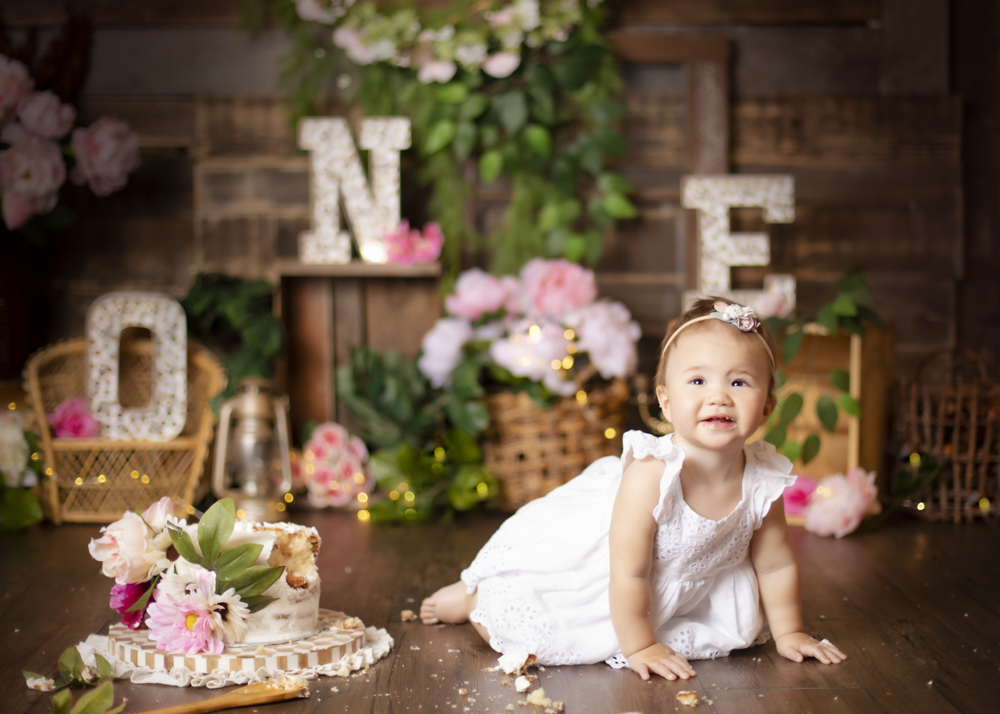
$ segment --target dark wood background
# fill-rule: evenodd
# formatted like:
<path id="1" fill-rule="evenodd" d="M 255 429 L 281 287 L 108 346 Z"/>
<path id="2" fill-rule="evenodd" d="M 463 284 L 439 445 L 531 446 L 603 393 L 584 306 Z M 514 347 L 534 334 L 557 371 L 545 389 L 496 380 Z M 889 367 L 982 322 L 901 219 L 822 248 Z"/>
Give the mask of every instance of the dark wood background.
<path id="1" fill-rule="evenodd" d="M 655 34 L 679 45 L 691 37 L 714 38 L 727 46 L 728 126 L 725 160 L 733 173 L 789 173 L 796 177 L 796 222 L 770 227 L 773 261 L 767 270 L 795 274 L 802 311 L 809 313 L 833 295 L 833 283 L 850 268 L 864 271 L 882 315 L 895 325 L 897 366 L 906 373 L 936 351 L 960 347 L 1000 356 L 1000 329 L 995 318 L 1000 298 L 996 241 L 1000 108 L 1000 9 L 991 0 L 623 0 L 616 4 L 614 27 L 620 31 Z M 131 4 L 99 0 L 78 0 L 72 6 L 90 16 L 95 28 L 91 66 L 80 109 L 84 122 L 110 112 L 126 118 L 142 135 L 143 163 L 126 190 L 110 198 L 86 200 L 83 220 L 43 248 L 48 304 L 44 341 L 82 333 L 84 313 L 91 300 L 113 289 L 144 289 L 184 295 L 197 271 L 217 269 L 242 276 L 278 278 L 280 260 L 296 257 L 296 236 L 308 223 L 306 157 L 296 154 L 277 82 L 278 59 L 287 45 L 281 31 L 270 27 L 252 34 L 238 29 L 239 3 L 235 0 Z M 629 114 L 622 126 L 633 150 L 620 167 L 635 180 L 641 215 L 611 234 L 598 272 L 602 293 L 624 300 L 641 324 L 647 344 L 657 342 L 667 320 L 678 313 L 690 251 L 678 180 L 689 167 L 691 98 L 682 65 L 624 63 Z M 14 42 L 36 25 L 43 43 L 67 16 L 62 0 L 7 0 L 0 14 Z M 505 196 L 483 188 L 474 212 L 486 228 L 497 218 Z M 416 321 L 398 335 L 398 348 L 413 354 L 427 325 Z M 761 284 L 763 268 L 734 269 L 734 281 L 743 288 Z M 756 209 L 734 212 L 734 228 L 751 230 L 763 225 Z"/>

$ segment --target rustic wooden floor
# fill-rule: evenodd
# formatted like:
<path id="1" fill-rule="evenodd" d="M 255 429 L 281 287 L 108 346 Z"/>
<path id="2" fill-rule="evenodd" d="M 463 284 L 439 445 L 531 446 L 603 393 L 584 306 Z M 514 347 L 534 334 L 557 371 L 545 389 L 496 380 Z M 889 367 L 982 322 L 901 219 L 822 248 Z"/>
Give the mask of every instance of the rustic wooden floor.
<path id="1" fill-rule="evenodd" d="M 695 689 L 703 698 L 697 711 L 721 714 L 762 712 L 839 712 L 971 713 L 1000 711 L 1000 526 L 931 524 L 899 518 L 878 530 L 838 540 L 819 538 L 793 528 L 793 538 L 801 562 L 806 627 L 838 644 L 851 658 L 840 667 L 785 662 L 770 644 L 715 661 L 695 662 L 698 678 L 684 684 L 657 679 L 647 684 L 629 671 L 615 671 L 603 665 L 547 668 L 536 682 L 570 714 L 687 711 L 674 700 L 678 690 Z M 420 597 L 453 580 L 503 519 L 497 516 L 469 516 L 453 524 L 406 528 L 365 524 L 349 514 L 302 513 L 295 520 L 317 526 L 322 536 L 323 605 L 361 617 L 368 624 L 387 628 L 396 641 L 392 651 L 365 674 L 348 679 L 326 678 L 312 682 L 312 698 L 252 708 L 262 714 L 357 712 L 489 713 L 543 710 L 516 706 L 523 700 L 500 675 L 483 671 L 496 663 L 496 656 L 468 626 L 428 626 L 399 620 L 402 609 L 418 609 Z M 86 525 L 44 526 L 0 538 L 0 631 L 2 635 L 0 712 L 49 712 L 48 696 L 24 688 L 21 668 L 54 675 L 61 650 L 107 628 L 114 619 L 106 606 L 109 583 L 85 549 L 99 527 Z M 115 698 L 128 697 L 127 713 L 204 699 L 219 692 L 117 682 Z"/>

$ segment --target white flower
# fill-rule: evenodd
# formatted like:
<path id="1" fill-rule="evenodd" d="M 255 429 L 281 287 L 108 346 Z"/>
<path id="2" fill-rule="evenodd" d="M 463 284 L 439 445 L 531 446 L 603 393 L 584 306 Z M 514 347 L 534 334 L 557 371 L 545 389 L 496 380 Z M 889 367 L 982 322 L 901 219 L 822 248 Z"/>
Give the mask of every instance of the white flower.
<path id="1" fill-rule="evenodd" d="M 325 3 L 321 0 L 293 0 L 297 13 L 301 19 L 326 24 L 332 24 L 346 13 L 348 8 L 354 4 L 356 0 L 334 0 Z"/>
<path id="2" fill-rule="evenodd" d="M 511 334 L 507 339 L 498 339 L 491 344 L 489 352 L 493 361 L 516 376 L 543 382 L 548 388 L 550 383 L 555 384 L 563 379 L 563 372 L 555 364 L 557 360 L 560 364 L 569 353 L 567 348 L 571 341 L 566 338 L 564 328 L 557 323 L 541 319 L 526 319 L 518 320 L 512 327 Z"/>
<path id="3" fill-rule="evenodd" d="M 508 76 L 516 70 L 520 63 L 520 57 L 517 53 L 511 52 L 497 52 L 487 58 L 482 64 L 481 68 L 487 74 L 496 78 L 503 78 Z"/>
<path id="4" fill-rule="evenodd" d="M 641 327 L 631 319 L 629 311 L 621 303 L 601 300 L 584 307 L 567 317 L 565 323 L 576 331 L 578 339 L 577 349 L 581 352 L 586 352 L 592 364 L 604 379 L 629 376 L 637 368 L 637 354 L 636 343 L 641 335 Z"/>
<path id="5" fill-rule="evenodd" d="M 493 12 L 486 12 L 484 15 L 493 29 L 512 26 L 515 21 L 515 10 L 513 5 L 508 5 L 501 10 Z"/>
<path id="6" fill-rule="evenodd" d="M 428 84 L 432 82 L 445 83 L 449 82 L 454 76 L 457 70 L 457 67 L 454 62 L 439 60 L 433 60 L 423 64 L 418 73 L 418 80 L 424 84 Z"/>
<path id="7" fill-rule="evenodd" d="M 204 568 L 183 559 L 178 559 L 172 563 L 170 567 L 163 571 L 160 579 L 157 584 L 157 592 L 169 595 L 176 601 L 180 601 L 196 589 L 199 573 L 209 572 Z"/>
<path id="8" fill-rule="evenodd" d="M 452 372 L 462 359 L 464 346 L 474 335 L 469 321 L 458 318 L 440 318 L 422 340 L 422 353 L 417 362 L 418 368 L 431 382 L 434 387 L 440 388 L 450 385 Z"/>
<path id="9" fill-rule="evenodd" d="M 513 10 L 516 21 L 523 31 L 529 32 L 537 28 L 540 23 L 539 5 L 538 0 L 517 0 L 513 5 Z"/>
<path id="10" fill-rule="evenodd" d="M 441 43 L 446 42 L 453 38 L 455 34 L 455 29 L 453 25 L 446 25 L 435 31 L 429 28 L 422 30 L 417 37 L 418 42 L 429 43 Z"/>
<path id="11" fill-rule="evenodd" d="M 131 583 L 135 584 L 148 581 L 152 575 L 152 565 L 146 560 L 146 556 L 151 550 L 151 543 L 154 534 L 139 515 L 133 512 L 126 512 L 123 518 L 101 529 L 102 537 L 90 540 L 89 551 L 94 558 L 102 563 L 102 571 L 108 577 L 112 577 L 120 584 Z"/>
<path id="12" fill-rule="evenodd" d="M 332 36 L 332 40 L 334 44 L 344 50 L 349 59 L 357 64 L 366 65 L 375 61 L 375 56 L 363 41 L 360 33 L 346 26 L 342 25 L 335 30 Z"/>
<path id="13" fill-rule="evenodd" d="M 467 69 L 474 69 L 479 67 L 485 59 L 487 55 L 487 49 L 485 44 L 479 43 L 459 45 L 455 50 L 455 59 Z"/>
<path id="14" fill-rule="evenodd" d="M 20 485 L 26 472 L 31 472 L 28 468 L 29 448 L 24 436 L 23 422 L 20 415 L 10 410 L 0 413 L 0 472 L 2 472 L 4 484 L 9 487 L 16 487 Z"/>
<path id="15" fill-rule="evenodd" d="M 397 48 L 394 42 L 387 38 L 381 38 L 368 46 L 368 51 L 373 58 L 373 61 L 382 61 L 392 59 L 396 56 Z"/>

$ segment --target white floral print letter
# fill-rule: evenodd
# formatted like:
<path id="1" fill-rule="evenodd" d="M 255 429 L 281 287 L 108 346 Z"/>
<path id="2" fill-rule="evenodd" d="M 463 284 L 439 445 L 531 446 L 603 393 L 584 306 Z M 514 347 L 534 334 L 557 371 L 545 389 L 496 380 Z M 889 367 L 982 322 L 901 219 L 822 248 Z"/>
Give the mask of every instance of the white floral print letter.
<path id="1" fill-rule="evenodd" d="M 312 219 L 311 230 L 301 233 L 299 239 L 300 260 L 304 263 L 346 263 L 350 261 L 350 235 L 340 229 L 339 200 L 341 196 L 362 260 L 371 263 L 385 263 L 388 258 L 382 237 L 400 223 L 400 151 L 409 147 L 411 142 L 409 119 L 400 117 L 362 118 L 360 125 L 359 146 L 370 151 L 371 187 L 367 182 L 346 120 L 342 118 L 305 118 L 299 124 L 299 147 L 310 151 L 310 184 Z"/>
<path id="2" fill-rule="evenodd" d="M 111 439 L 138 439 L 154 441 L 167 441 L 179 435 L 185 424 L 187 409 L 187 346 L 186 317 L 180 304 L 170 296 L 154 293 L 116 292 L 99 297 L 89 308 L 86 321 L 88 393 L 90 411 L 102 426 L 101 437 Z M 145 327 L 152 333 L 152 386 L 150 404 L 144 408 L 123 408 L 119 399 L 120 339 L 122 331 L 128 327 Z"/>
<path id="3" fill-rule="evenodd" d="M 768 223 L 791 223 L 794 219 L 794 177 L 785 175 L 765 176 L 723 176 L 685 176 L 682 181 L 682 202 L 684 207 L 698 209 L 698 289 L 684 294 L 685 308 L 698 296 L 717 295 L 727 297 L 754 308 L 763 315 L 790 314 L 795 308 L 795 277 L 790 275 L 770 275 L 765 278 L 763 291 L 735 291 L 731 289 L 730 266 L 768 265 L 770 261 L 769 237 L 762 233 L 734 233 L 730 231 L 729 212 L 730 207 L 762 207 L 764 220 Z"/>

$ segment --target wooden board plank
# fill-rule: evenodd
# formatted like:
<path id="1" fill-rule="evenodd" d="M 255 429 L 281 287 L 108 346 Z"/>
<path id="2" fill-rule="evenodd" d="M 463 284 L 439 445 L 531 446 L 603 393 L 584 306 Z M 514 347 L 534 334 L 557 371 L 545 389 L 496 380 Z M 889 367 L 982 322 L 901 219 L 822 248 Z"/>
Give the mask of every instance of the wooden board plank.
<path id="1" fill-rule="evenodd" d="M 880 90 L 884 95 L 897 95 L 946 94 L 949 90 L 950 59 L 949 54 L 950 3 L 946 0 L 882 0 L 884 48 L 881 67 Z"/>
<path id="2" fill-rule="evenodd" d="M 287 332 L 286 372 L 285 379 L 290 400 L 290 418 L 293 439 L 298 439 L 303 424 L 308 421 L 322 422 L 335 419 L 334 356 L 334 334 L 333 289 L 329 280 L 321 278 L 295 278 L 281 281 L 281 316 Z"/>
<path id="3" fill-rule="evenodd" d="M 85 16 L 96 25 L 114 26 L 172 25 L 211 25 L 231 27 L 236 25 L 240 17 L 239 0 L 173 0 L 169 2 L 139 3 L 122 3 L 117 0 L 79 0 L 72 5 L 72 10 Z M 67 20 L 70 9 L 66 3 L 59 0 L 4 0 L 4 22 L 12 26 L 36 26 L 62 23 Z"/>
<path id="4" fill-rule="evenodd" d="M 276 234 L 276 222 L 268 217 L 250 217 L 195 220 L 195 244 L 194 267 L 198 272 L 219 271 L 247 279 L 262 278 L 276 282 L 278 275 L 278 267 L 275 248 Z"/>
<path id="5" fill-rule="evenodd" d="M 880 18 L 880 8 L 878 0 L 673 0 L 667 3 L 660 0 L 627 0 L 616 12 L 615 19 L 622 23 L 726 24 L 735 23 L 761 24 L 784 23 L 865 23 Z"/>
<path id="6" fill-rule="evenodd" d="M 105 115 L 116 116 L 126 121 L 139 135 L 141 147 L 190 148 L 194 142 L 195 98 L 155 96 L 151 97 L 135 96 L 121 97 L 86 94 L 78 106 L 78 123 L 88 124 Z"/>
<path id="7" fill-rule="evenodd" d="M 368 346 L 379 351 L 391 349 L 407 357 L 414 357 L 420 352 L 422 338 L 431 328 L 442 313 L 439 280 L 423 278 L 402 279 L 382 278 L 369 278 L 365 284 L 365 330 Z"/>

